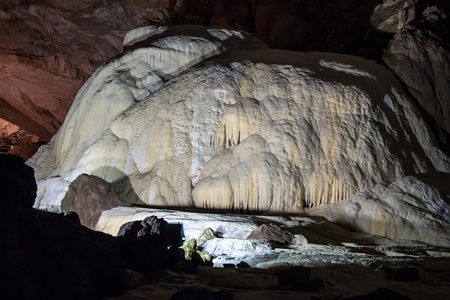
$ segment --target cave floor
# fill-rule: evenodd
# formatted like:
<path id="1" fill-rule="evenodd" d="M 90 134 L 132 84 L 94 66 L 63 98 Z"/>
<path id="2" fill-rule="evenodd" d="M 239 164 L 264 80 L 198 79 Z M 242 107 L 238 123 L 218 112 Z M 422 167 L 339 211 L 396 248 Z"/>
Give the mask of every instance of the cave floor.
<path id="1" fill-rule="evenodd" d="M 188 274 L 168 270 L 150 283 L 145 283 L 114 299 L 168 299 L 178 292 L 188 288 L 211 292 L 208 299 L 273 299 L 344 299 L 378 292 L 367 299 L 449 299 L 450 291 L 450 248 L 439 246 L 433 246 L 415 241 L 389 239 L 382 237 L 349 231 L 330 222 L 323 218 L 303 215 L 242 215 L 198 213 L 169 210 L 129 207 L 119 207 L 103 213 L 97 225 L 97 229 L 114 235 L 122 223 L 152 215 L 163 218 L 170 223 L 183 223 L 186 238 L 198 237 L 203 230 L 209 227 L 216 233 L 216 248 L 212 247 L 213 267 L 199 266 L 194 273 Z M 247 240 L 248 233 L 262 224 L 276 224 L 293 235 L 292 243 L 285 245 Z M 286 270 L 294 266 L 303 266 L 311 269 L 311 277 L 301 284 L 280 281 L 278 275 L 280 271 Z M 232 267 L 243 261 L 248 264 L 249 268 Z M 202 299 L 200 295 L 195 293 L 188 296 L 184 295 L 181 299 L 192 297 Z M 221 293 L 227 293 L 233 298 L 227 298 Z"/>

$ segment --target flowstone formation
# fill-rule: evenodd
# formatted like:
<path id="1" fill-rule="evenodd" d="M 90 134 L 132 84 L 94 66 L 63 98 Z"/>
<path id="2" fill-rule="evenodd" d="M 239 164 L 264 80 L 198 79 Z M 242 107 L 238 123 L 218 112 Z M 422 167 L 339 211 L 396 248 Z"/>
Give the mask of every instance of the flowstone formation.
<path id="1" fill-rule="evenodd" d="M 294 212 L 328 203 L 335 203 L 380 184 L 387 184 L 408 175 L 438 171 L 447 173 L 450 168 L 449 160 L 435 145 L 425 123 L 392 74 L 383 67 L 371 61 L 351 56 L 322 53 L 299 53 L 268 49 L 263 43 L 244 32 L 225 29 L 192 26 L 168 27 L 152 26 L 131 31 L 125 39 L 124 53 L 99 68 L 79 92 L 59 133 L 28 162 L 35 169 L 39 187 L 36 207 L 58 206 L 70 183 L 82 173 L 98 176 L 112 183 L 119 194 L 132 203 L 160 206 L 177 206 L 246 211 L 273 211 Z"/>

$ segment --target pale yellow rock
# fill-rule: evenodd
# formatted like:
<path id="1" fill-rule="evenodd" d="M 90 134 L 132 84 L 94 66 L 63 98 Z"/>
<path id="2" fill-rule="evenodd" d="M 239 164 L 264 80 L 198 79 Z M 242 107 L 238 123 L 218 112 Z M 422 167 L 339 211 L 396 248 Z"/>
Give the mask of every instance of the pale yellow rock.
<path id="1" fill-rule="evenodd" d="M 355 57 L 321 53 L 299 53 L 258 48 L 258 43 L 246 34 L 225 34 L 214 36 L 204 28 L 203 36 L 197 26 L 195 35 L 165 36 L 170 30 L 164 32 L 161 40 L 152 41 L 152 46 L 132 51 L 99 69 L 79 93 L 61 130 L 49 145 L 41 149 L 28 163 L 36 169 L 37 179 L 44 180 L 56 176 L 69 183 L 81 173 L 93 174 L 114 183 L 120 194 L 131 202 L 160 206 L 190 206 L 239 211 L 272 211 L 297 212 L 326 203 L 336 203 L 381 183 L 389 183 L 408 174 L 423 173 L 436 170 L 446 172 L 450 169 L 448 158 L 436 148 L 423 120 L 402 90 L 401 85 L 389 71 L 373 62 Z M 40 200 L 44 205 L 47 201 L 44 193 Z M 214 58 L 206 58 L 226 50 Z"/>

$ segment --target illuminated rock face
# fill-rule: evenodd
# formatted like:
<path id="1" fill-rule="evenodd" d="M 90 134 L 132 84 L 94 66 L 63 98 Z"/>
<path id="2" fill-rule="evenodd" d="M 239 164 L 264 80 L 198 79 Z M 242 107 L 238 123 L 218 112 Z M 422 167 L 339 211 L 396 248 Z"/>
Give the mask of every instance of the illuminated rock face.
<path id="1" fill-rule="evenodd" d="M 406 175 L 449 170 L 449 159 L 435 148 L 425 125 L 393 76 L 384 68 L 370 61 L 354 57 L 320 53 L 305 54 L 267 49 L 261 42 L 242 32 L 198 27 L 162 27 L 139 31 L 148 38 L 142 41 L 137 32 L 131 33 L 126 40 L 131 47 L 124 54 L 101 67 L 80 91 L 63 125 L 57 135 L 28 162 L 35 168 L 39 186 L 37 206 L 58 205 L 66 189 L 55 190 L 52 186 L 66 186 L 81 173 L 96 175 L 113 183 L 122 196 L 132 202 L 163 206 L 191 206 L 234 210 L 285 211 L 302 211 L 304 207 L 317 206 L 324 203 L 335 203 L 382 183 L 388 183 Z"/>
<path id="2" fill-rule="evenodd" d="M 450 190 L 448 184 L 450 177 L 447 173 L 430 175 L 409 176 L 397 180 L 388 186 L 378 185 L 372 190 L 360 193 L 351 198 L 334 205 L 324 205 L 313 210 L 312 214 L 324 216 L 329 220 L 338 224 L 349 225 L 357 231 L 379 235 L 394 239 L 416 240 L 432 244 L 446 246 L 450 245 Z"/>

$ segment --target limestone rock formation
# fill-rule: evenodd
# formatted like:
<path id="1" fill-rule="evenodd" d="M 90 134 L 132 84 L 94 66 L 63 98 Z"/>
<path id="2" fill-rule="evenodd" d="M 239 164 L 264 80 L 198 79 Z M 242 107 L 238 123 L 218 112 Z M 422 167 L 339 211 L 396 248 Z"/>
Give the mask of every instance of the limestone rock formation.
<path id="1" fill-rule="evenodd" d="M 347 226 L 362 232 L 380 235 L 394 239 L 417 240 L 432 244 L 449 246 L 450 242 L 450 190 L 448 184 L 450 175 L 442 174 L 415 175 L 399 179 L 388 186 L 378 185 L 373 190 L 357 194 L 353 197 L 336 204 L 322 206 L 313 210 L 312 214 L 323 216 L 333 222 Z"/>
<path id="2" fill-rule="evenodd" d="M 229 238 L 225 239 L 217 238 L 209 240 L 203 245 L 203 250 L 208 252 L 213 256 L 217 256 L 226 255 L 232 257 L 238 256 L 249 252 L 262 253 L 270 251 L 273 248 L 269 240 L 263 239 L 254 239 L 250 240 L 238 239 L 233 239 Z"/>
<path id="3" fill-rule="evenodd" d="M 122 50 L 122 40 L 127 31 L 137 26 L 141 26 L 150 20 L 163 21 L 168 17 L 165 10 L 169 5 L 168 1 L 142 1 L 138 0 L 107 2 L 96 0 L 66 1 L 44 0 L 31 1 L 9 0 L 0 4 L 0 62 L 1 69 L 0 94 L 0 117 L 17 125 L 47 141 L 57 132 L 78 90 L 99 65 Z"/>
<path id="4" fill-rule="evenodd" d="M 450 41 L 449 37 L 450 25 L 448 18 L 450 14 L 450 6 L 448 1 L 392 1 L 388 0 L 383 3 L 385 10 L 390 10 L 393 18 L 389 31 L 395 33 L 386 50 L 383 59 L 388 66 L 407 87 L 412 96 L 417 100 L 426 113 L 430 115 L 429 123 L 434 124 L 436 133 L 441 131 L 440 138 L 444 144 L 449 144 L 448 135 L 450 131 L 450 103 L 448 99 L 450 92 Z M 373 13 L 372 20 L 378 15 L 381 19 L 387 15 L 380 13 L 381 9 Z M 397 21 L 397 29 L 395 29 L 395 21 Z M 381 23 L 381 27 L 389 26 Z"/>
<path id="5" fill-rule="evenodd" d="M 408 0 L 383 0 L 383 2 L 377 5 L 374 10 L 370 17 L 371 23 L 377 30 L 390 33 L 395 34 L 399 28 L 401 28 L 408 17 L 402 14 L 403 17 L 401 21 L 399 16 L 405 5 Z"/>
<path id="6" fill-rule="evenodd" d="M 450 171 L 448 157 L 435 147 L 435 141 L 417 110 L 402 90 L 401 85 L 389 71 L 373 62 L 355 57 L 321 53 L 298 53 L 268 49 L 259 41 L 243 32 L 216 28 L 190 27 L 168 27 L 142 31 L 147 39 L 142 41 L 134 35 L 130 40 L 138 41 L 123 54 L 101 67 L 79 92 L 63 125 L 57 135 L 30 160 L 39 181 L 38 202 L 40 206 L 57 205 L 61 198 L 51 186 L 65 186 L 82 173 L 92 174 L 114 183 L 116 189 L 127 201 L 162 206 L 190 206 L 239 211 L 302 211 L 306 207 L 338 202 L 381 183 L 386 184 L 408 175 L 438 171 Z"/>
<path id="7" fill-rule="evenodd" d="M 129 29 L 150 24 L 187 24 L 225 26 L 248 31 L 274 48 L 294 50 L 335 52 L 380 59 L 397 28 L 413 26 L 413 34 L 408 34 L 412 29 L 398 31 L 387 52 L 386 62 L 409 88 L 412 94 L 431 115 L 427 122 L 433 125 L 437 122 L 443 129 L 441 140 L 446 143 L 448 130 L 447 111 L 448 105 L 442 95 L 448 94 L 445 79 L 447 59 L 443 53 L 448 52 L 448 43 L 445 36 L 448 31 L 448 1 L 442 0 L 407 1 L 403 0 L 378 0 L 344 0 L 340 1 L 280 0 L 255 1 L 203 0 L 176 1 L 160 0 L 129 0 L 110 2 L 98 0 L 67 1 L 43 0 L 24 1 L 8 0 L 0 3 L 0 22 L 2 30 L 0 34 L 0 117 L 38 136 L 44 141 L 48 141 L 60 127 L 77 91 L 101 64 L 122 51 L 122 40 Z M 35 151 L 29 144 L 17 154 Z M 415 84 L 414 76 L 418 76 L 421 84 Z M 435 79 L 440 83 L 433 86 Z"/>
<path id="8" fill-rule="evenodd" d="M 110 183 L 98 177 L 85 174 L 81 174 L 71 183 L 67 192 L 61 203 L 61 210 L 67 213 L 71 211 L 76 212 L 80 218 L 81 224 L 91 229 L 95 229 L 95 226 L 103 211 L 111 209 L 118 206 L 126 206 L 129 204 L 117 195 Z"/>

